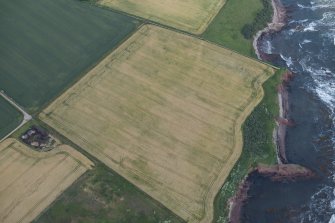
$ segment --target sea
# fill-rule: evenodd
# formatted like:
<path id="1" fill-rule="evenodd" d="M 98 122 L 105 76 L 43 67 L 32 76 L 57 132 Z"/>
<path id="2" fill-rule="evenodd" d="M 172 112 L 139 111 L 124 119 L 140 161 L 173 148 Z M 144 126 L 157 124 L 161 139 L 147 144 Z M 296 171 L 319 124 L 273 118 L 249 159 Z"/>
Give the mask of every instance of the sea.
<path id="1" fill-rule="evenodd" d="M 318 175 L 315 179 L 296 182 L 273 182 L 268 179 L 257 175 L 253 177 L 251 189 L 248 194 L 249 198 L 242 211 L 242 222 L 261 223 L 335 223 L 335 0 L 281 0 L 287 10 L 287 25 L 279 32 L 267 34 L 260 42 L 260 50 L 266 53 L 276 55 L 271 63 L 288 68 L 296 74 L 288 87 L 289 95 L 289 117 L 295 121 L 296 125 L 287 129 L 286 146 L 288 162 L 302 165 L 314 171 Z"/>

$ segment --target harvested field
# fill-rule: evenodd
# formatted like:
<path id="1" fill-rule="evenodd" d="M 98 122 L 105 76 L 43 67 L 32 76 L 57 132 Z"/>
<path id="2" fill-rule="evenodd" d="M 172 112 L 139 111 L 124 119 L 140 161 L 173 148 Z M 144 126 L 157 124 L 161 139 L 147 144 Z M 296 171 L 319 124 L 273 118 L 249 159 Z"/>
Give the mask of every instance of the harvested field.
<path id="1" fill-rule="evenodd" d="M 19 125 L 23 118 L 20 112 L 16 110 L 17 109 L 10 104 L 2 97 L 0 95 L 0 139 L 1 139 L 8 134 L 13 130 Z"/>
<path id="2" fill-rule="evenodd" d="M 41 113 L 40 118 L 130 181 L 184 219 L 190 222 L 211 222 L 214 198 L 241 153 L 242 145 L 241 125 L 263 96 L 262 83 L 274 73 L 273 69 L 263 64 L 198 39 L 153 26 L 143 26 L 140 30 L 124 43 Z"/>
<path id="3" fill-rule="evenodd" d="M 70 147 L 65 145 L 47 153 L 39 153 L 32 150 L 14 139 L 8 139 L 0 144 L 0 221 L 4 223 L 21 222 L 30 222 L 44 210 L 49 205 L 68 187 L 80 176 L 93 165 L 88 159 Z"/>
<path id="4" fill-rule="evenodd" d="M 75 0 L 13 0 L 9 1 L 0 1 L 0 90 L 3 90 L 19 104 L 27 109 L 31 114 L 56 97 L 65 89 L 70 86 L 93 65 L 134 30 L 137 26 L 131 18 L 106 10 Z"/>
<path id="5" fill-rule="evenodd" d="M 225 4 L 226 0 L 182 0 L 184 1 L 176 0 L 126 0 L 128 1 L 120 0 L 96 0 L 99 4 L 131 14 L 150 20 L 192 33 L 201 34 L 216 15 L 223 5 Z"/>

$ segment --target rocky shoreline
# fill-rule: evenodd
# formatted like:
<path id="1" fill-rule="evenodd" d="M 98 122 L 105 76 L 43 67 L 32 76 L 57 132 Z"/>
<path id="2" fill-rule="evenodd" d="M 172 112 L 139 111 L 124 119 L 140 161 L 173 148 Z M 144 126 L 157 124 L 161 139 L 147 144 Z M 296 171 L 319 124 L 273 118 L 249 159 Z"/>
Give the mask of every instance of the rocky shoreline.
<path id="1" fill-rule="evenodd" d="M 288 101 L 288 92 L 287 90 L 289 82 L 293 79 L 293 72 L 288 71 L 283 74 L 282 81 L 278 88 L 278 102 L 280 110 L 279 113 L 279 117 L 276 119 L 277 123 L 277 127 L 274 131 L 274 142 L 276 146 L 277 158 L 279 164 L 283 164 L 288 163 L 285 146 L 286 130 L 287 126 L 293 126 L 294 122 L 288 119 L 289 104 Z M 268 24 L 268 27 L 258 32 L 255 37 L 253 43 L 254 49 L 258 58 L 265 61 L 271 61 L 277 59 L 278 55 L 268 54 L 264 52 L 260 49 L 260 43 L 265 35 L 268 33 L 278 32 L 285 26 L 287 18 L 286 10 L 281 1 L 282 0 L 271 0 L 273 9 L 273 15 L 271 23 Z"/>
<path id="2" fill-rule="evenodd" d="M 267 27 L 260 31 L 256 33 L 253 43 L 253 47 L 257 56 L 259 60 L 266 59 L 264 60 L 268 59 L 263 57 L 266 56 L 263 52 L 259 51 L 259 42 L 266 33 L 273 32 L 277 32 L 279 31 L 285 26 L 287 17 L 286 10 L 280 0 L 271 0 L 273 11 L 273 15 L 271 23 L 269 23 Z"/>
<path id="3" fill-rule="evenodd" d="M 278 85 L 278 101 L 280 110 L 278 119 L 276 117 L 277 127 L 274 131 L 274 142 L 276 146 L 278 164 L 271 166 L 259 166 L 250 170 L 248 174 L 240 184 L 236 194 L 229 201 L 230 210 L 229 213 L 229 223 L 240 223 L 242 209 L 248 198 L 248 192 L 251 185 L 250 177 L 258 173 L 259 176 L 266 177 L 273 181 L 279 181 L 284 182 L 291 181 L 306 180 L 317 177 L 314 172 L 302 166 L 294 164 L 289 164 L 286 155 L 285 141 L 286 135 L 286 127 L 295 125 L 293 121 L 288 119 L 289 106 L 288 99 L 288 92 L 287 90 L 289 82 L 293 77 L 293 73 L 287 70 L 283 75 L 281 84 Z M 267 33 L 278 32 L 285 26 L 287 17 L 285 8 L 280 0 L 272 0 L 273 14 L 272 22 L 267 27 L 256 34 L 254 39 L 253 44 L 257 57 L 261 60 L 270 61 L 276 59 L 277 55 L 268 54 L 261 51 L 259 43 L 263 40 L 262 39 Z"/>
<path id="4" fill-rule="evenodd" d="M 248 192 L 252 183 L 250 179 L 252 176 L 256 175 L 268 178 L 273 181 L 286 182 L 298 181 L 305 180 L 309 180 L 315 178 L 316 174 L 312 171 L 302 166 L 295 164 L 279 164 L 270 166 L 261 165 L 251 170 L 245 178 L 240 184 L 236 194 L 229 201 L 229 206 L 230 206 L 228 219 L 230 223 L 240 223 L 241 221 L 242 209 L 245 204 L 248 200 Z"/>

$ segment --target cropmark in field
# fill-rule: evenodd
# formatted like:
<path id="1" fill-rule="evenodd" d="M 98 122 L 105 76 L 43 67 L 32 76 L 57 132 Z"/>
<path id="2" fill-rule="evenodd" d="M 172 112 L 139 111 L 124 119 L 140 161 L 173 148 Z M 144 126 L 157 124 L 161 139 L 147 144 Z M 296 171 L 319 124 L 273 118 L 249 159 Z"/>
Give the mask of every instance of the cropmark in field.
<path id="1" fill-rule="evenodd" d="M 41 113 L 40 118 L 113 169 L 174 212 L 189 222 L 211 222 L 213 200 L 240 154 L 242 146 L 241 126 L 243 122 L 263 96 L 262 83 L 273 74 L 273 68 L 201 40 L 153 26 L 144 26 L 114 52 L 107 57 L 81 80 L 66 92 Z"/>
<path id="2" fill-rule="evenodd" d="M 160 23 L 179 29 L 196 34 L 201 34 L 207 27 L 225 3 L 226 0 L 182 0 L 140 0 L 142 1 L 134 0 L 97 0 L 98 4 L 99 4 L 131 14 Z"/>
<path id="3" fill-rule="evenodd" d="M 88 169 L 93 165 L 88 159 L 70 147 L 65 145 L 46 153 L 40 153 L 32 150 L 15 139 L 8 139 L 0 144 L 0 222 L 4 223 L 21 222 L 30 222 L 44 210 L 48 206 L 69 186 Z"/>

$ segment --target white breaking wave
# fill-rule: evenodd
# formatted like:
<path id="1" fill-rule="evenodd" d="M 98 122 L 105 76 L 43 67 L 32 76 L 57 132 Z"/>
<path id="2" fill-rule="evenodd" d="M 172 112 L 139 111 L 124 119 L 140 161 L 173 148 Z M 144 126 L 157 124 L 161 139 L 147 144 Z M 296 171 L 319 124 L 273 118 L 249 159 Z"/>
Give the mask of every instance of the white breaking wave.
<path id="1" fill-rule="evenodd" d="M 318 20 L 318 22 L 320 25 L 333 27 L 334 25 L 335 27 L 335 11 L 330 11 L 332 12 L 326 12 L 323 14 L 323 18 L 320 20 Z"/>
<path id="2" fill-rule="evenodd" d="M 282 59 L 286 62 L 287 67 L 294 72 L 305 75 L 303 76 L 304 84 L 303 89 L 308 91 L 312 95 L 330 111 L 330 117 L 333 121 L 333 126 L 330 128 L 326 127 L 330 138 L 327 142 L 327 146 L 331 146 L 335 149 L 335 57 L 335 48 L 333 42 L 335 45 L 335 0 L 314 0 L 309 4 L 304 1 L 299 1 L 298 6 L 303 13 L 293 14 L 291 18 L 298 18 L 291 21 L 288 26 L 284 28 L 279 37 L 275 36 L 271 40 L 273 45 L 271 49 L 274 53 L 278 53 Z M 294 220 L 289 222 L 314 223 L 335 223 L 335 157 L 330 157 L 334 162 L 329 164 L 331 173 L 327 182 L 320 186 L 314 195 L 310 197 L 309 203 L 305 204 L 298 215 L 293 216 Z M 263 47 L 269 49 L 269 44 L 264 41 Z"/>
<path id="3" fill-rule="evenodd" d="M 311 43 L 313 41 L 311 40 L 310 40 L 307 39 L 303 40 L 302 44 Z"/>
<path id="4" fill-rule="evenodd" d="M 306 39 L 304 40 L 300 43 L 299 44 L 300 48 L 303 48 L 303 45 L 306 44 L 310 43 L 313 41 Z"/>
<path id="5" fill-rule="evenodd" d="M 318 214 L 323 213 L 324 213 L 324 211 L 328 212 L 328 215 L 331 211 L 330 209 L 326 210 L 324 209 L 324 205 L 328 203 L 331 199 L 333 195 L 332 192 L 332 188 L 329 186 L 324 186 L 317 192 L 311 197 L 311 201 L 308 205 L 309 210 L 300 214 L 299 219 L 301 223 L 306 223 L 304 222 L 313 223 L 321 223 L 320 217 L 323 217 Z"/>
<path id="6" fill-rule="evenodd" d="M 313 31 L 311 32 L 316 31 L 318 30 L 316 29 L 317 23 L 316 22 L 312 22 L 306 25 L 305 26 L 304 31 L 303 29 L 304 32 L 309 31 Z"/>
<path id="7" fill-rule="evenodd" d="M 264 52 L 268 54 L 272 54 L 272 45 L 270 41 L 269 40 L 265 42 L 265 47 Z"/>
<path id="8" fill-rule="evenodd" d="M 332 61 L 335 61 L 335 0 L 313 0 L 310 4 L 302 3 L 297 4 L 306 14 L 311 13 L 319 18 L 314 20 L 308 19 L 293 21 L 303 27 L 300 31 L 306 32 L 305 36 L 311 36 L 299 42 L 300 59 L 299 63 L 304 72 L 308 73 L 312 80 L 305 84 L 305 88 L 319 99 L 329 110 L 331 114 L 330 117 L 333 121 L 335 127 L 335 67 Z M 296 222 L 306 222 L 319 223 L 324 222 L 335 223 L 335 190 L 333 186 L 335 183 L 335 157 L 332 169 L 333 175 L 328 178 L 333 181 L 333 184 L 322 186 L 317 193 L 312 196 L 308 205 L 308 210 L 304 211 L 300 215 Z M 335 150 L 335 130 L 332 126 L 331 135 L 333 142 L 333 147 Z M 288 54 L 286 57 L 282 57 L 288 65 L 292 62 Z M 313 46 L 305 45 L 311 43 L 311 39 L 313 39 Z M 313 38 L 318 37 L 317 43 Z M 330 216 L 326 220 L 324 216 Z M 315 50 L 318 45 L 320 47 Z M 311 50 L 314 52 L 307 52 Z"/>
<path id="9" fill-rule="evenodd" d="M 330 9 L 335 8 L 335 2 L 331 0 L 320 0 L 312 2 L 311 1 L 311 5 L 307 5 L 299 4 L 296 5 L 300 8 L 313 10 L 314 11 L 320 9 Z"/>
<path id="10" fill-rule="evenodd" d="M 335 103 L 334 96 L 335 86 L 331 87 L 328 85 L 324 83 L 318 83 L 320 84 L 316 87 L 315 91 L 320 99 L 325 103 L 332 109 Z M 323 89 L 326 88 L 327 88 L 327 90 Z"/>
<path id="11" fill-rule="evenodd" d="M 290 57 L 286 57 L 281 54 L 280 53 L 280 57 L 286 62 L 287 67 L 291 67 L 293 65 L 292 58 Z"/>
<path id="12" fill-rule="evenodd" d="M 333 0 L 319 0 L 315 2 L 311 2 L 311 6 L 307 6 L 300 4 L 296 4 L 299 6 L 297 7 L 314 10 L 321 9 L 327 9 L 327 12 L 324 12 L 321 19 L 315 21 L 309 22 L 302 20 L 299 21 L 303 24 L 304 28 L 305 27 L 303 31 L 306 32 L 316 31 L 320 30 L 318 28 L 326 27 L 327 28 L 331 28 L 335 26 L 335 1 Z"/>
<path id="13" fill-rule="evenodd" d="M 299 62 L 305 72 L 307 72 L 313 77 L 314 83 L 314 90 L 316 94 L 320 99 L 320 100 L 324 102 L 330 110 L 330 111 L 334 113 L 335 112 L 334 107 L 335 109 L 335 74 L 328 68 L 321 68 L 313 67 L 308 57 L 303 59 Z"/>
<path id="14" fill-rule="evenodd" d="M 311 9 L 310 8 L 312 7 L 310 6 L 306 6 L 298 3 L 297 6 L 301 8 Z"/>
<path id="15" fill-rule="evenodd" d="M 335 223 L 335 216 L 334 213 L 331 217 L 331 220 L 330 218 L 329 223 Z"/>
<path id="16" fill-rule="evenodd" d="M 308 21 L 308 19 L 304 19 L 302 20 L 293 20 L 288 22 L 288 24 L 296 23 L 300 24 L 304 23 Z"/>

